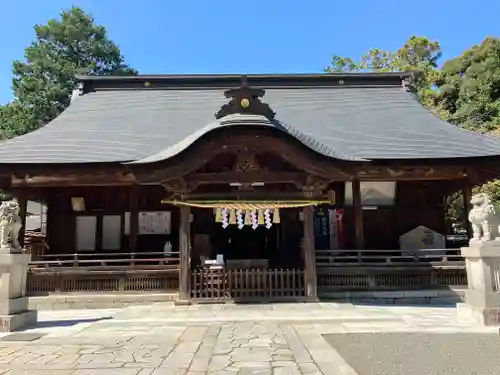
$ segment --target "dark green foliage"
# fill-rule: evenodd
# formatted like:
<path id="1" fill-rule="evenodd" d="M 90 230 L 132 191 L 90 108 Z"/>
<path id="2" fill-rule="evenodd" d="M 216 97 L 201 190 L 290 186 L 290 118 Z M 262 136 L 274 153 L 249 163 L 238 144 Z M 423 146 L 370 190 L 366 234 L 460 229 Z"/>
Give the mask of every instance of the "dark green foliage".
<path id="1" fill-rule="evenodd" d="M 350 58 L 345 58 L 337 55 L 333 55 L 331 64 L 325 68 L 325 72 L 377 71 L 382 72 L 413 72 L 415 78 L 412 83 L 416 89 L 423 103 L 426 105 L 431 101 L 435 94 L 433 87 L 437 74 L 436 70 L 441 53 L 440 44 L 436 41 L 431 41 L 427 38 L 423 37 L 412 36 L 401 48 L 394 52 L 381 50 L 373 47 L 367 54 L 363 56 L 359 62 L 355 62 Z"/>
<path id="2" fill-rule="evenodd" d="M 331 65 L 324 70 L 328 72 L 353 71 L 369 70 L 374 71 L 411 71 L 415 73 L 414 85 L 422 103 L 443 119 L 467 129 L 500 136 L 500 38 L 486 38 L 482 43 L 467 50 L 460 56 L 445 63 L 442 68 L 438 69 L 438 61 L 441 56 L 439 42 L 432 42 L 426 38 L 412 36 L 403 47 L 394 52 L 372 49 L 357 63 L 351 59 L 338 56 L 333 57 Z M 449 207 L 448 216 L 456 221 L 463 217 L 463 200 L 456 194 L 448 198 Z M 493 203 L 500 209 L 500 180 L 494 180 L 474 190 L 488 193 L 493 199 Z"/>
<path id="3" fill-rule="evenodd" d="M 75 75 L 83 72 L 90 75 L 136 75 L 136 71 L 126 65 L 118 47 L 107 36 L 105 28 L 94 23 L 93 17 L 77 7 L 61 12 L 59 20 L 54 19 L 43 25 L 34 25 L 36 39 L 25 50 L 25 61 L 13 61 L 13 81 L 14 101 L 0 108 L 0 130 L 2 138 L 7 138 L 29 132 L 43 126 L 63 111 L 69 104 L 71 93 L 76 84 Z"/>
<path id="4" fill-rule="evenodd" d="M 500 38 L 487 38 L 482 43 L 471 48 L 458 57 L 445 63 L 438 76 L 435 83 L 439 90 L 439 94 L 435 101 L 436 105 L 449 113 L 448 121 L 472 130 L 497 133 L 500 126 Z"/>

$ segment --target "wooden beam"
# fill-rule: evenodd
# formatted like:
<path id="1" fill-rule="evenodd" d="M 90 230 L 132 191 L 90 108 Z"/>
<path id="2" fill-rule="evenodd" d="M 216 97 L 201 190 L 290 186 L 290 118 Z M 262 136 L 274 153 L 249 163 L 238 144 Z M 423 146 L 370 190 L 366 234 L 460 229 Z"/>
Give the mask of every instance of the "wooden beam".
<path id="1" fill-rule="evenodd" d="M 137 248 L 137 238 L 139 226 L 139 202 L 138 185 L 131 185 L 129 192 L 129 201 L 130 219 L 130 223 L 128 240 L 128 246 L 129 252 L 136 252 Z"/>
<path id="2" fill-rule="evenodd" d="M 19 231 L 18 239 L 21 246 L 22 247 L 24 247 L 26 227 L 27 207 L 27 199 L 26 190 L 24 189 L 19 189 L 16 195 L 16 199 L 18 200 L 19 208 L 19 215 L 21 219 L 21 223 L 22 225 Z"/>
<path id="3" fill-rule="evenodd" d="M 220 192 L 188 193 L 182 194 L 182 198 L 186 200 L 264 200 L 292 200 L 315 199 L 328 199 L 328 194 L 323 194 L 320 196 L 315 196 L 303 191 L 298 192 L 290 191 L 292 192 L 280 191 L 272 191 L 259 188 L 256 188 L 252 191 L 232 191 Z"/>
<path id="4" fill-rule="evenodd" d="M 193 173 L 194 169 L 200 167 L 217 155 L 212 150 L 212 154 L 205 154 L 206 160 L 188 161 L 181 162 L 174 166 L 164 165 L 147 166 L 141 171 L 136 171 L 138 180 L 142 183 L 156 183 L 168 181 L 177 178 L 185 172 L 185 178 L 190 185 L 197 184 L 236 182 L 243 182 L 294 183 L 303 181 L 307 173 L 324 178 L 328 181 L 351 181 L 355 179 L 362 181 L 401 181 L 424 180 L 430 181 L 439 180 L 462 180 L 467 178 L 467 172 L 465 167 L 444 164 L 436 166 L 408 165 L 402 165 L 392 164 L 385 166 L 374 163 L 367 163 L 332 161 L 327 163 L 322 160 L 314 169 L 310 166 L 316 162 L 308 159 L 304 155 L 305 160 L 292 158 L 293 162 L 287 155 L 282 158 L 305 172 L 271 172 L 267 171 L 246 173 L 238 172 L 206 173 Z M 184 165 L 184 172 L 181 171 Z"/>
<path id="5" fill-rule="evenodd" d="M 463 188 L 462 193 L 464 209 L 464 217 L 463 219 L 466 227 L 467 235 L 469 239 L 472 238 L 472 228 L 471 223 L 470 223 L 468 218 L 469 216 L 469 212 L 470 202 L 472 194 L 472 190 L 470 186 L 467 186 Z"/>
<path id="6" fill-rule="evenodd" d="M 130 173 L 120 173 L 116 174 L 108 173 L 95 173 L 77 174 L 73 173 L 68 175 L 62 174 L 34 175 L 27 174 L 21 177 L 13 174 L 11 183 L 13 187 L 19 186 L 32 187 L 58 187 L 81 186 L 118 186 L 129 185 L 136 182 L 135 177 Z"/>
<path id="7" fill-rule="evenodd" d="M 98 214 L 97 216 L 96 214 L 96 223 L 95 244 L 95 250 L 98 251 L 102 251 L 103 239 L 103 216 L 102 214 Z"/>
<path id="8" fill-rule="evenodd" d="M 353 207 L 355 230 L 355 244 L 357 249 L 364 249 L 364 237 L 363 218 L 363 214 L 361 196 L 360 181 L 355 179 L 352 183 L 353 197 Z"/>
<path id="9" fill-rule="evenodd" d="M 353 166 L 350 171 L 354 178 L 364 181 L 389 181 L 422 180 L 450 180 L 463 179 L 467 177 L 467 172 L 465 168 L 461 166 L 450 166 L 445 164 L 438 166 L 427 166 L 417 165 L 413 166 L 405 165 L 392 165 L 382 166 L 374 164 L 366 164 L 361 166 Z"/>
<path id="10" fill-rule="evenodd" d="M 233 182 L 242 183 L 248 183 L 261 182 L 270 184 L 275 183 L 304 183 L 306 177 L 306 173 L 288 172 L 273 172 L 264 171 L 260 172 L 233 172 L 211 173 L 196 173 L 186 176 L 186 181 L 189 183 L 197 183 L 198 185 L 207 184 L 229 183 Z"/>
<path id="11" fill-rule="evenodd" d="M 303 228 L 304 238 L 303 245 L 304 259 L 305 277 L 307 298 L 317 299 L 317 286 L 316 267 L 315 250 L 314 227 L 314 210 L 312 206 L 308 206 L 303 209 Z"/>
<path id="12" fill-rule="evenodd" d="M 190 303 L 190 265 L 189 261 L 190 255 L 190 219 L 191 211 L 189 206 L 181 206 L 180 209 L 179 236 L 179 299 L 176 303 L 182 304 L 186 304 Z"/>
<path id="13" fill-rule="evenodd" d="M 252 154 L 267 153 L 272 152 L 285 161 L 293 165 L 298 169 L 315 175 L 328 177 L 334 180 L 347 180 L 351 177 L 325 157 L 318 157 L 317 153 L 305 147 L 295 140 L 287 137 L 281 137 L 268 129 L 254 128 L 241 134 L 229 133 L 227 135 L 217 134 L 216 136 L 210 135 L 201 141 L 195 143 L 180 157 L 176 157 L 150 164 L 133 164 L 129 166 L 140 183 L 159 183 L 188 175 L 207 163 L 222 152 L 238 154 L 243 150 L 252 150 Z"/>

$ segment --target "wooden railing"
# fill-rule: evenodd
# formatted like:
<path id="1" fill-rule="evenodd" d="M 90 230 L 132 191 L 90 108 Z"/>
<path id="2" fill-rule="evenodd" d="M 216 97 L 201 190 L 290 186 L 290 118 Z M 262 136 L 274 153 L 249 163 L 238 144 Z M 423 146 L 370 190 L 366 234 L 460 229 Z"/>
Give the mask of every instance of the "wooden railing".
<path id="1" fill-rule="evenodd" d="M 449 287 L 465 287 L 467 283 L 465 264 L 459 249 L 427 249 L 414 251 L 402 250 L 316 250 L 318 287 L 319 294 L 330 291 L 345 290 L 389 290 L 422 289 Z"/>
<path id="2" fill-rule="evenodd" d="M 435 288 L 455 286 L 465 287 L 467 283 L 465 264 L 457 249 L 438 249 L 434 250 L 420 250 L 412 252 L 397 250 L 317 250 L 317 280 L 319 294 L 341 290 L 394 290 Z M 81 292 L 178 291 L 178 275 L 179 261 L 176 253 L 151 252 L 147 253 L 96 253 L 43 255 L 41 259 L 30 263 L 28 273 L 27 290 L 30 295 L 58 292 Z M 223 274 L 199 270 L 192 273 L 191 284 L 192 298 L 205 301 L 226 301 L 305 300 L 304 270 L 299 269 L 227 269 Z"/>
<path id="3" fill-rule="evenodd" d="M 178 253 L 171 252 L 167 254 L 163 252 L 141 252 L 139 253 L 85 253 L 44 255 L 39 260 L 30 262 L 30 269 L 45 268 L 69 268 L 104 269 L 109 270 L 114 269 L 132 268 L 149 269 L 163 269 L 167 268 L 176 269 L 179 264 Z"/>
<path id="4" fill-rule="evenodd" d="M 465 264 L 460 254 L 460 249 L 420 249 L 418 250 L 316 250 L 316 261 L 317 267 L 352 266 L 365 264 L 370 266 L 383 265 L 416 265 L 421 264 L 437 266 L 453 266 Z"/>
<path id="5" fill-rule="evenodd" d="M 246 301 L 266 301 L 264 300 L 282 301 L 286 300 L 293 301 L 304 300 L 306 295 L 304 277 L 304 271 L 300 269 L 252 269 L 218 270 L 202 269 L 192 273 L 191 286 L 191 296 L 193 300 L 203 302 Z"/>
<path id="6" fill-rule="evenodd" d="M 39 260 L 30 262 L 28 270 L 27 291 L 28 295 L 37 295 L 58 292 L 138 292 L 143 291 L 178 292 L 178 258 L 174 252 L 169 254 L 154 252 L 144 253 L 61 254 L 45 255 Z"/>
<path id="7" fill-rule="evenodd" d="M 398 290 L 421 289 L 430 289 L 446 287 L 466 287 L 467 283 L 467 276 L 464 268 L 447 269 L 429 268 L 412 269 L 397 267 L 364 267 L 318 268 L 317 278 L 319 293 L 336 290 Z"/>
<path id="8" fill-rule="evenodd" d="M 47 244 L 44 242 L 37 242 L 33 243 L 30 243 L 25 245 L 25 253 L 30 254 L 31 256 L 31 260 L 34 261 L 41 259 L 44 255 L 46 250 L 47 250 Z"/>
<path id="9" fill-rule="evenodd" d="M 154 292 L 178 292 L 178 270 L 173 269 L 169 270 L 157 271 L 112 271 L 98 272 L 79 269 L 78 271 L 68 272 L 29 272 L 27 279 L 27 291 L 28 295 L 44 295 L 52 293 L 83 292 Z"/>

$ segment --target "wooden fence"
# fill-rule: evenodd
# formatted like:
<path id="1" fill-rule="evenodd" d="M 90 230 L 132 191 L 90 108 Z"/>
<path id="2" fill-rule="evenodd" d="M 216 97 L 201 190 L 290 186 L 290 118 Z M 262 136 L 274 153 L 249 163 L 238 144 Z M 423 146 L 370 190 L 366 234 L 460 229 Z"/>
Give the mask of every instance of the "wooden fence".
<path id="1" fill-rule="evenodd" d="M 37 261 L 30 262 L 27 280 L 27 294 L 32 295 L 37 295 L 61 292 L 178 292 L 178 258 L 172 253 L 168 254 L 155 252 L 147 253 L 54 254 L 41 256 Z"/>
<path id="2" fill-rule="evenodd" d="M 464 261 L 460 253 L 460 249 L 420 249 L 416 250 L 316 250 L 316 263 L 317 267 L 336 267 L 366 265 L 372 266 L 381 265 L 415 265 L 422 264 L 436 266 L 450 266 L 463 265 Z"/>
<path id="3" fill-rule="evenodd" d="M 27 279 L 27 295 L 43 295 L 60 292 L 64 293 L 71 292 L 178 292 L 178 270 L 165 270 L 149 271 L 145 270 L 127 271 L 117 271 L 117 270 L 101 272 L 95 271 L 86 271 L 81 269 L 77 271 L 65 272 L 49 271 L 37 272 L 29 271 Z"/>
<path id="4" fill-rule="evenodd" d="M 53 254 L 43 255 L 38 260 L 30 262 L 30 268 L 68 268 L 105 269 L 121 269 L 126 268 L 155 269 L 159 268 L 163 269 L 166 265 L 172 268 L 177 268 L 179 263 L 178 253 L 150 252 L 127 253 L 119 252 L 101 252 L 98 253 Z"/>
<path id="5" fill-rule="evenodd" d="M 238 269 L 234 270 L 212 269 L 202 269 L 197 271 L 192 272 L 191 287 L 191 297 L 194 301 L 203 302 L 220 302 L 233 301 L 237 302 L 256 301 L 293 301 L 304 300 L 306 295 L 305 287 L 304 272 L 302 269 Z"/>
<path id="6" fill-rule="evenodd" d="M 457 249 L 434 249 L 416 251 L 386 250 L 316 250 L 318 292 L 320 297 L 334 291 L 369 290 L 396 290 L 423 289 L 447 287 L 465 287 L 467 283 L 465 264 Z M 59 292 L 178 292 L 178 257 L 176 253 L 150 252 L 148 253 L 98 253 L 42 255 L 39 259 L 30 263 L 27 284 L 27 292 L 31 295 L 36 295 Z M 205 269 L 193 272 L 191 279 L 191 295 L 194 300 L 211 301 L 250 301 L 285 300 L 296 301 L 305 299 L 304 271 L 300 269 L 231 269 L 223 272 Z"/>
<path id="7" fill-rule="evenodd" d="M 342 290 L 394 290 L 425 289 L 447 287 L 465 287 L 467 283 L 465 264 L 459 249 L 424 249 L 418 250 L 316 250 L 318 289 L 319 293 Z"/>
<path id="8" fill-rule="evenodd" d="M 31 255 L 31 260 L 34 261 L 41 259 L 44 255 L 44 254 L 47 249 L 47 245 L 44 241 L 42 242 L 38 242 L 26 244 L 25 249 L 26 253 Z"/>
<path id="9" fill-rule="evenodd" d="M 467 278 L 465 268 L 442 269 L 438 269 L 430 267 L 424 267 L 417 269 L 413 267 L 408 268 L 404 267 L 373 267 L 353 267 L 322 269 L 318 269 L 317 280 L 319 293 L 331 291 L 344 290 L 395 290 L 428 289 L 446 287 L 465 287 L 467 284 Z"/>

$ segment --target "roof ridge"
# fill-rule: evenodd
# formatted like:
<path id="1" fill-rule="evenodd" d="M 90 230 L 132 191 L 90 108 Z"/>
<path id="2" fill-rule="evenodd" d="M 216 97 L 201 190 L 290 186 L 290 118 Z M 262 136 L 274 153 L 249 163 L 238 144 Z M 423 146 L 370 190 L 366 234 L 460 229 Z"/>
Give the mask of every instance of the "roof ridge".
<path id="1" fill-rule="evenodd" d="M 316 89 L 320 88 L 339 89 L 365 89 L 388 88 L 397 88 L 402 86 L 400 85 L 363 85 L 337 86 L 325 84 L 325 85 L 290 86 L 286 85 L 275 85 L 257 86 L 253 85 L 254 88 L 262 88 L 267 90 L 284 89 Z M 115 87 L 110 87 L 100 88 L 96 91 L 158 91 L 181 90 L 194 90 L 198 91 L 209 90 L 226 90 L 229 86 L 186 86 L 182 87 L 176 86 L 167 87 L 158 87 L 154 88 L 142 87 L 127 87 L 123 88 Z M 90 93 L 95 91 L 88 91 L 84 94 Z"/>
<path id="2" fill-rule="evenodd" d="M 248 86 L 256 88 L 290 87 L 332 87 L 389 86 L 401 86 L 404 81 L 411 77 L 411 73 L 334 73 L 312 74 L 301 73 L 303 74 L 276 74 L 224 75 L 220 74 L 204 75 L 159 75 L 125 76 L 78 76 L 78 81 L 84 84 L 84 92 L 112 89 L 116 90 L 139 89 L 147 90 L 177 88 L 194 88 L 198 89 L 211 88 L 236 88 L 241 86 L 242 78 L 246 76 Z"/>
<path id="3" fill-rule="evenodd" d="M 329 73 L 245 73 L 217 73 L 171 74 L 140 74 L 131 76 L 113 75 L 104 75 L 100 76 L 90 75 L 76 75 L 77 80 L 89 80 L 93 81 L 98 80 L 117 80 L 170 79 L 188 79 L 192 78 L 203 79 L 224 78 L 229 79 L 236 79 L 240 80 L 243 75 L 249 78 L 305 78 L 332 77 L 357 77 L 355 78 L 364 77 L 376 78 L 393 77 L 409 77 L 413 76 L 413 72 L 333 72 Z"/>

